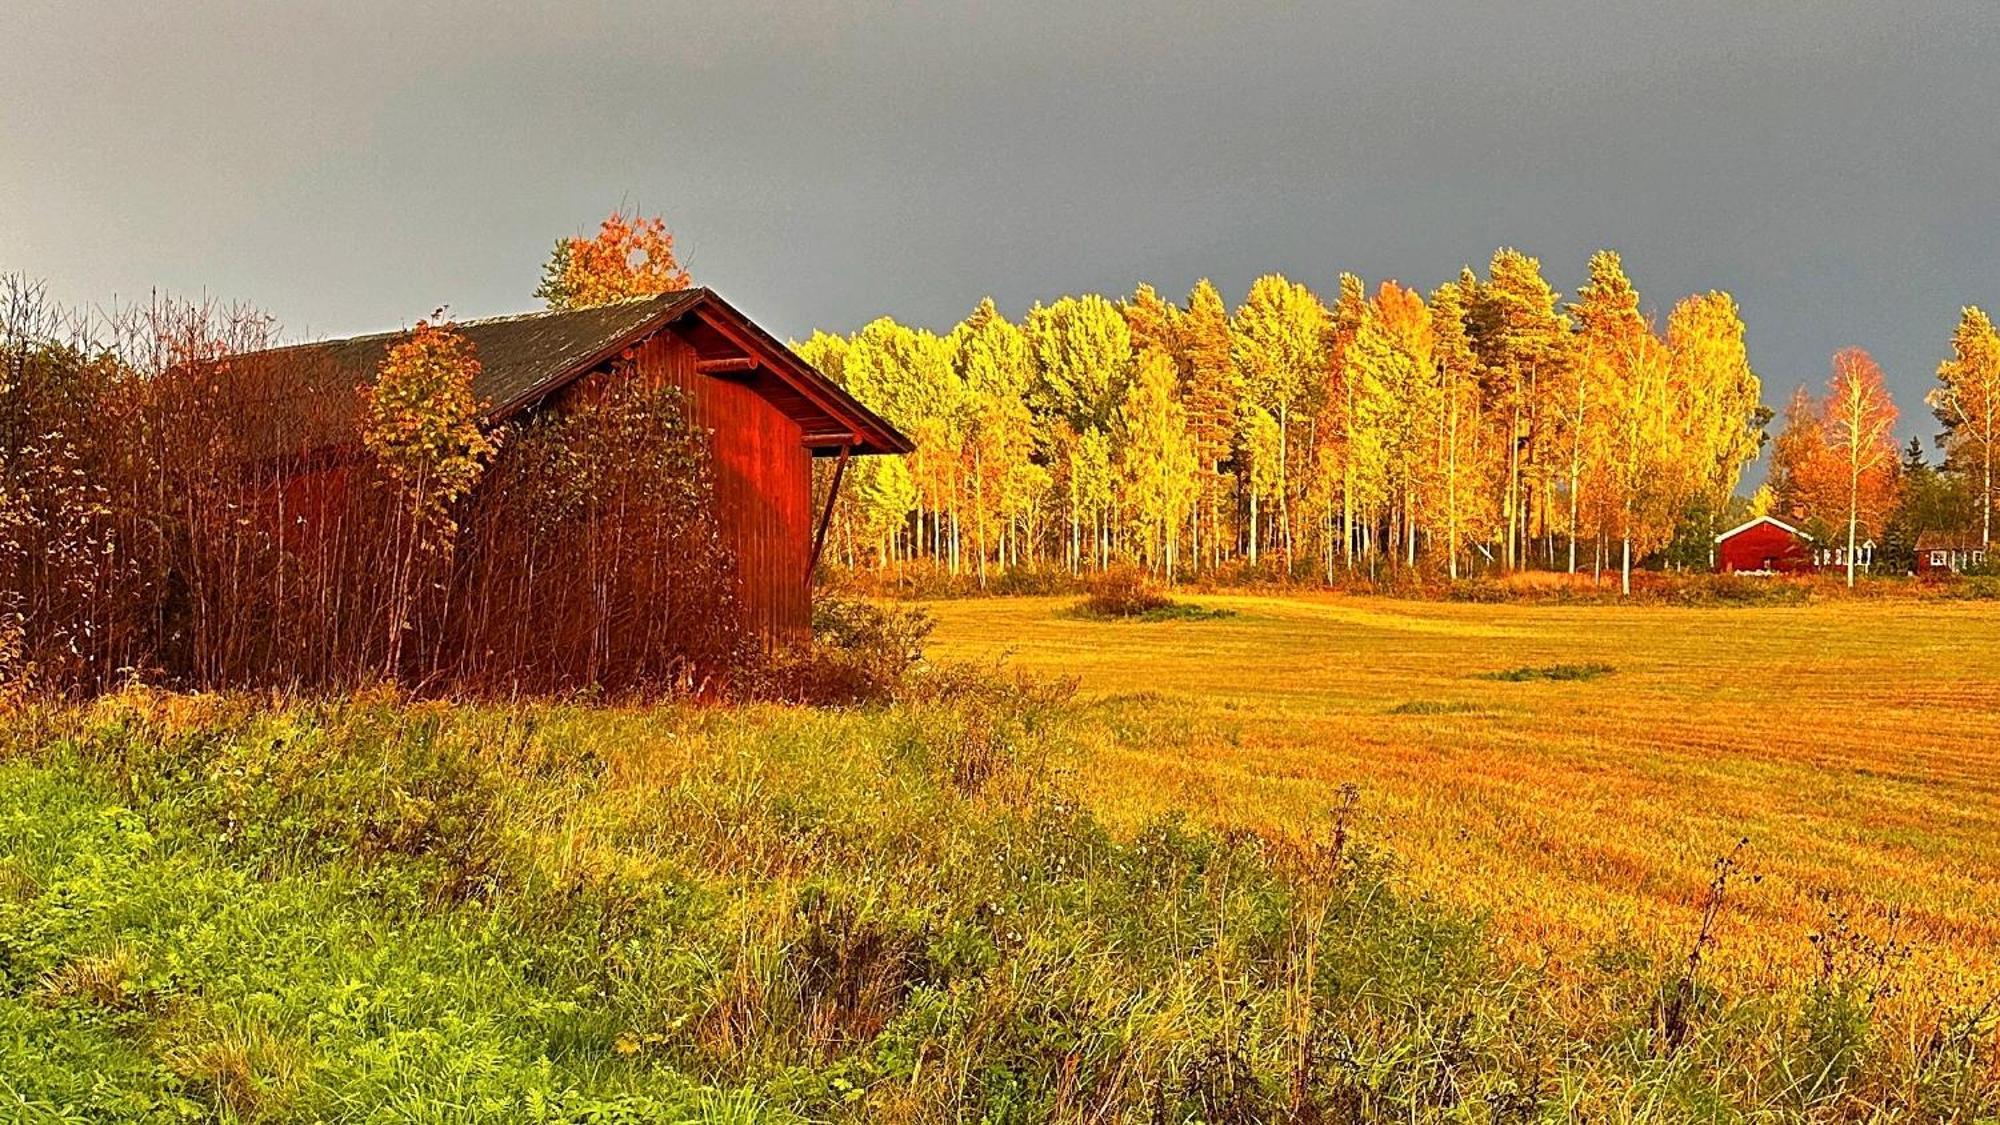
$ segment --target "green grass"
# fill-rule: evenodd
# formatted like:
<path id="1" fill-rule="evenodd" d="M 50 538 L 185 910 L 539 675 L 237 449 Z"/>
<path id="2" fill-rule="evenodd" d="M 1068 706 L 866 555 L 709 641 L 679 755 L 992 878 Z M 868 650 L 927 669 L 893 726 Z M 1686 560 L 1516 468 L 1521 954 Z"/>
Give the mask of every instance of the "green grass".
<path id="1" fill-rule="evenodd" d="M 1177 601 L 1132 613 L 1107 613 L 1094 610 L 1085 602 L 1071 608 L 1070 615 L 1083 620 L 1110 622 L 1141 622 L 1154 623 L 1176 621 L 1205 621 L 1222 619 L 1235 615 L 1232 610 Z"/>
<path id="2" fill-rule="evenodd" d="M 1478 714 L 1486 709 L 1479 704 L 1467 701 L 1412 700 L 1399 704 L 1389 709 L 1388 713 L 1394 715 L 1443 715 Z"/>
<path id="3" fill-rule="evenodd" d="M 1175 1121 L 1217 1111 L 1270 1114 L 1291 1103 L 1302 1012 L 1360 1068 L 1306 1072 L 1302 1097 L 1370 1106 L 1425 1104 L 1443 1081 L 1511 1097 L 1520 1082 L 1505 1024 L 1517 1000 L 1467 918 L 1399 899 L 1359 844 L 1226 838 L 1165 820 L 1121 840 L 1065 796 L 1053 776 L 1072 751 L 1066 709 L 1029 700 L 966 700 L 866 712 L 430 708 L 361 704 L 282 707 L 126 700 L 15 720 L 1 774 L 0 1113 L 75 1119 L 563 1121 L 930 1119 L 1050 1120 L 1092 1103 L 1165 1107 Z"/>
<path id="4" fill-rule="evenodd" d="M 1608 664 L 1596 662 L 1582 663 L 1560 663 L 1538 666 L 1526 666 L 1481 674 L 1479 678 L 1505 682 L 1553 681 L 1558 682 L 1589 681 L 1614 673 L 1615 668 Z"/>
<path id="5" fill-rule="evenodd" d="M 963 679 L 893 706 L 849 709 L 434 705 L 369 699 L 313 705 L 130 693 L 81 708 L 29 707 L 0 723 L 0 1121 L 1059 1121 L 1502 1120 L 1963 1119 L 1996 1112 L 1990 1024 L 1971 1012 L 1911 1055 L 1868 998 L 1872 977 L 1845 961 L 1811 986 L 1727 995 L 1696 975 L 1688 1041 L 1670 1050 L 1655 1029 L 1680 958 L 1618 941 L 1560 977 L 1508 958 L 1478 917 L 1410 890 L 1358 793 L 1337 791 L 1287 829 L 1214 829 L 1178 813 L 1114 824 L 1095 813 L 1082 779 L 1165 738 L 1175 715 L 1160 697 L 1076 703 L 1047 688 Z"/>

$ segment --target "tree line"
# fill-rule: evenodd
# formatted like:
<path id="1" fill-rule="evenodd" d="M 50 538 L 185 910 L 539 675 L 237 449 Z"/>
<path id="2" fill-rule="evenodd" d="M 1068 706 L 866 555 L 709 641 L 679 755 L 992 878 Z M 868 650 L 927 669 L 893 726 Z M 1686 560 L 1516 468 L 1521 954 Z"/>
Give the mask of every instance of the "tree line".
<path id="1" fill-rule="evenodd" d="M 1691 295 L 1674 306 L 1663 327 L 1649 320 L 1616 252 L 1595 253 L 1582 291 L 1565 303 L 1530 255 L 1503 248 L 1481 276 L 1470 269 L 1427 295 L 1388 280 L 1372 291 L 1345 273 L 1330 304 L 1306 286 L 1276 274 L 1260 277 L 1234 311 L 1207 280 L 1177 304 L 1144 284 L 1120 300 L 1092 294 L 1036 304 L 1018 324 L 986 301 L 944 335 L 881 318 L 848 336 L 815 331 L 796 350 L 916 440 L 914 455 L 863 461 L 836 509 L 835 546 L 845 564 L 866 569 L 922 559 L 985 581 L 996 569 L 1035 564 L 1081 571 L 1130 561 L 1169 578 L 1239 566 L 1326 577 L 1426 567 L 1454 576 L 1495 569 L 1621 570 L 1686 538 L 1711 535 L 1729 506 L 1743 467 L 1759 454 L 1768 420 L 1735 301 L 1723 291 Z"/>

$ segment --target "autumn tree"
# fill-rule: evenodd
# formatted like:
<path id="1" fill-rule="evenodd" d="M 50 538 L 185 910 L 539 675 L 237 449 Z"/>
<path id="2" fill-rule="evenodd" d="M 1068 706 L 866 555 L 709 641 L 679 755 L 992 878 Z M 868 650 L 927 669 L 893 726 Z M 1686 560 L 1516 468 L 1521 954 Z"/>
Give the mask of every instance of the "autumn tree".
<path id="1" fill-rule="evenodd" d="M 1952 356 L 1937 369 L 1938 385 L 1925 398 L 1944 429 L 1942 440 L 1950 464 L 1970 477 L 1977 492 L 1981 544 L 1991 547 L 1993 513 L 2000 494 L 1996 494 L 1995 469 L 1996 448 L 2000 448 L 2000 335 L 1985 312 L 1977 307 L 1965 307 L 1952 340 Z"/>
<path id="2" fill-rule="evenodd" d="M 1071 517 L 1071 565 L 1074 570 L 1086 564 L 1101 567 L 1107 564 L 1110 551 L 1107 523 L 1114 495 L 1115 473 L 1111 437 L 1107 432 L 1093 426 L 1076 435 L 1067 445 L 1065 473 Z M 1084 526 L 1090 527 L 1091 535 L 1087 544 L 1079 539 Z"/>
<path id="3" fill-rule="evenodd" d="M 1648 330 L 1629 340 L 1629 355 L 1607 370 L 1612 379 L 1604 388 L 1607 431 L 1608 488 L 1621 549 L 1621 592 L 1629 596 L 1631 568 L 1634 558 L 1671 537 L 1679 496 L 1672 473 L 1678 452 L 1674 440 L 1670 358 L 1664 345 Z"/>
<path id="4" fill-rule="evenodd" d="M 1009 321 L 987 300 L 945 338 L 882 319 L 847 340 L 817 333 L 800 351 L 912 437 L 919 451 L 906 462 L 917 503 L 910 549 L 983 574 L 990 564 L 1063 555 L 1071 568 L 1099 567 L 1122 555 L 1162 565 L 1210 565 L 1239 550 L 1257 563 L 1275 546 L 1289 568 L 1317 548 L 1330 579 L 1340 560 L 1392 549 L 1403 566 L 1430 556 L 1455 577 L 1476 556 L 1512 567 L 1543 561 L 1560 567 L 1558 536 L 1566 534 L 1570 569 L 1590 538 L 1599 572 L 1620 544 L 1626 572 L 1660 548 L 1702 543 L 1763 441 L 1767 419 L 1736 304 L 1725 292 L 1699 294 L 1676 304 L 1660 335 L 1640 312 L 1640 299 L 1615 252 L 1593 255 L 1588 284 L 1564 307 L 1531 256 L 1499 250 L 1484 281 L 1469 268 L 1427 299 L 1391 281 L 1371 295 L 1348 273 L 1330 307 L 1306 287 L 1274 274 L 1259 279 L 1232 315 L 1211 283 L 1196 284 L 1183 308 L 1144 284 L 1120 301 L 1087 294 L 1035 305 L 1022 322 Z M 1187 449 L 1183 487 L 1164 488 L 1156 419 L 1178 410 Z M 837 528 L 862 526 L 859 493 L 836 507 Z M 1140 382 L 1171 367 L 1170 394 Z"/>
<path id="5" fill-rule="evenodd" d="M 976 574 L 983 589 L 987 580 L 987 563 L 992 554 L 991 532 L 1021 507 L 1018 491 L 1033 479 L 1020 473 L 1033 450 L 1032 419 L 1025 401 L 1034 370 L 1025 334 L 998 312 L 989 297 L 952 333 L 953 366 L 963 393 L 960 422 L 957 428 L 963 439 L 960 448 L 964 479 L 968 482 L 977 555 Z"/>
<path id="6" fill-rule="evenodd" d="M 396 520 L 391 531 L 387 582 L 391 595 L 383 673 L 393 678 L 401 662 L 403 636 L 408 629 L 414 592 L 423 564 L 444 554 L 457 530 L 451 507 L 472 490 L 495 446 L 479 425 L 482 409 L 471 388 L 481 367 L 471 345 L 439 311 L 436 320 L 420 320 L 408 335 L 389 348 L 374 383 L 363 388 L 362 442 L 397 495 Z"/>
<path id="7" fill-rule="evenodd" d="M 1032 306 L 1024 327 L 1035 369 L 1028 396 L 1035 420 L 1036 443 L 1046 463 L 1058 466 L 1068 486 L 1071 565 L 1079 565 L 1086 556 L 1079 550 L 1082 530 L 1087 521 L 1093 529 L 1094 555 L 1100 562 L 1109 548 L 1105 540 L 1105 519 L 1110 511 L 1112 475 L 1110 432 L 1125 392 L 1132 356 L 1130 328 L 1118 307 L 1103 296 L 1063 297 L 1050 304 Z"/>
<path id="8" fill-rule="evenodd" d="M 960 519 L 964 386 L 955 368 L 952 341 L 925 330 L 913 329 L 884 316 L 865 326 L 852 338 L 840 364 L 847 389 L 860 401 L 903 430 L 917 447 L 909 457 L 909 470 L 918 494 L 916 509 L 916 547 L 958 570 L 962 540 Z"/>
<path id="9" fill-rule="evenodd" d="M 1557 309 L 1558 295 L 1543 278 L 1539 261 L 1514 249 L 1501 249 L 1490 260 L 1487 280 L 1477 286 L 1470 321 L 1473 343 L 1485 368 L 1494 421 L 1504 428 L 1508 462 L 1503 507 L 1506 520 L 1505 557 L 1509 568 L 1523 564 L 1535 496 L 1548 481 L 1545 469 L 1551 443 L 1545 426 L 1560 386 L 1559 373 L 1569 354 L 1570 335 L 1568 321 Z"/>
<path id="10" fill-rule="evenodd" d="M 1760 456 L 1772 414 L 1763 404 L 1761 382 L 1749 364 L 1744 323 L 1730 294 L 1713 291 L 1685 298 L 1670 312 L 1665 338 L 1673 361 L 1672 381 L 1679 417 L 1677 439 L 1682 450 L 1691 514 L 1707 514 L 1706 524 L 1699 528 L 1703 542 L 1713 539 L 1715 517 L 1723 512 L 1738 485 L 1743 468 Z"/>
<path id="11" fill-rule="evenodd" d="M 1142 283 L 1119 308 L 1127 323 L 1131 349 L 1135 359 L 1150 351 L 1154 351 L 1178 363 L 1184 351 L 1181 342 L 1182 322 L 1181 310 L 1159 294 L 1152 285 Z"/>
<path id="12" fill-rule="evenodd" d="M 1363 280 L 1350 272 L 1338 277 L 1338 292 L 1326 326 L 1322 379 L 1322 407 L 1316 423 L 1321 489 L 1338 491 L 1340 499 L 1341 557 L 1352 570 L 1359 499 L 1363 484 L 1358 475 L 1364 467 L 1372 467 L 1368 434 L 1362 423 L 1363 398 L 1352 364 L 1353 344 L 1369 311 Z M 1327 563 L 1329 579 L 1333 573 L 1330 544 Z M 1326 504 L 1331 519 L 1332 503 Z"/>
<path id="13" fill-rule="evenodd" d="M 1187 428 L 1186 413 L 1178 397 L 1178 373 L 1168 354 L 1150 349 L 1139 359 L 1131 390 L 1121 408 L 1125 477 L 1130 513 L 1149 564 L 1170 580 L 1174 572 L 1179 527 L 1192 495 L 1194 456 Z"/>
<path id="14" fill-rule="evenodd" d="M 1352 509 L 1366 518 L 1370 527 L 1383 518 L 1402 528 L 1408 562 L 1414 563 L 1416 507 L 1433 464 L 1435 417 L 1439 406 L 1429 310 L 1417 293 L 1385 280 L 1363 314 L 1345 358 L 1345 382 L 1349 419 L 1346 437 L 1347 489 L 1353 496 Z"/>
<path id="15" fill-rule="evenodd" d="M 1772 464 L 1767 486 L 1773 495 L 1770 513 L 1799 524 L 1821 539 L 1832 533 L 1842 490 L 1828 443 L 1828 432 L 1822 404 L 1804 385 L 1796 388 L 1782 414 L 1783 424 L 1773 442 Z"/>
<path id="16" fill-rule="evenodd" d="M 1566 477 L 1564 489 L 1568 506 L 1568 571 L 1574 574 L 1578 568 L 1578 545 L 1588 487 L 1602 483 L 1591 477 L 1611 467 L 1611 441 L 1617 435 L 1607 409 L 1612 393 L 1629 388 L 1630 366 L 1646 355 L 1650 329 L 1640 311 L 1639 296 L 1626 275 L 1619 254 L 1608 249 L 1595 252 L 1589 262 L 1589 278 L 1568 310 L 1577 328 L 1571 363 L 1564 365 L 1556 385 L 1554 418 Z"/>
<path id="17" fill-rule="evenodd" d="M 1448 574 L 1457 579 L 1462 538 L 1467 529 L 1483 525 L 1482 513 L 1491 506 L 1483 501 L 1487 479 L 1479 454 L 1480 389 L 1478 363 L 1466 334 L 1464 296 L 1458 284 L 1448 283 L 1434 292 L 1431 299 L 1432 355 L 1438 385 L 1437 444 L 1436 458 L 1442 486 L 1437 521 L 1443 524 Z"/>
<path id="18" fill-rule="evenodd" d="M 1282 538 L 1288 565 L 1292 557 L 1295 535 L 1291 517 L 1293 425 L 1310 417 L 1317 404 L 1329 321 L 1327 309 L 1307 287 L 1274 274 L 1258 278 L 1234 318 L 1234 355 L 1250 399 L 1276 420 L 1278 426 L 1277 489 Z"/>
<path id="19" fill-rule="evenodd" d="M 1031 308 L 1024 327 L 1037 374 L 1031 393 L 1041 416 L 1065 422 L 1078 433 L 1089 429 L 1108 430 L 1124 392 L 1133 352 L 1130 329 L 1118 307 L 1100 295 L 1062 298 L 1046 306 L 1037 304 Z"/>
<path id="20" fill-rule="evenodd" d="M 1196 565 L 1205 542 L 1212 560 L 1219 561 L 1224 550 L 1222 504 L 1227 479 L 1223 466 L 1229 461 L 1242 385 L 1232 356 L 1233 338 L 1227 310 L 1219 291 L 1205 278 L 1191 290 L 1179 335 L 1185 361 L 1183 394 L 1197 479 L 1193 543 Z"/>
<path id="21" fill-rule="evenodd" d="M 1280 492 L 1283 479 L 1281 470 L 1283 449 L 1280 427 L 1275 418 L 1259 404 L 1246 404 L 1239 434 L 1239 456 L 1245 476 L 1248 501 L 1247 553 L 1250 565 L 1255 567 L 1259 561 L 1260 516 L 1263 505 Z"/>
<path id="22" fill-rule="evenodd" d="M 627 298 L 687 289 L 692 281 L 675 254 L 673 238 L 660 217 L 627 216 L 616 209 L 603 221 L 596 236 L 558 239 L 543 269 L 542 281 L 534 293 L 552 309 L 586 308 Z"/>
<path id="23" fill-rule="evenodd" d="M 1841 470 L 1846 502 L 1846 574 L 1849 587 L 1855 584 L 1858 539 L 1864 525 L 1871 528 L 1894 500 L 1898 448 L 1893 435 L 1898 413 L 1885 387 L 1881 370 L 1864 350 L 1850 347 L 1836 354 L 1823 412 L 1827 448 Z"/>

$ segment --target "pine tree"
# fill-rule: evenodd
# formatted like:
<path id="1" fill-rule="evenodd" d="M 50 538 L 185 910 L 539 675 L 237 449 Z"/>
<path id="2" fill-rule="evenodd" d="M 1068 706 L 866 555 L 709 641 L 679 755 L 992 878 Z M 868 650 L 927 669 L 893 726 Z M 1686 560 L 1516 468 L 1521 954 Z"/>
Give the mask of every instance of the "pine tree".
<path id="1" fill-rule="evenodd" d="M 1473 342 L 1487 371 L 1489 395 L 1495 403 L 1494 417 L 1505 427 L 1508 469 L 1503 508 L 1506 518 L 1505 557 L 1509 568 L 1524 565 L 1527 541 L 1533 531 L 1535 494 L 1548 482 L 1545 470 L 1550 445 L 1543 423 L 1554 408 L 1548 392 L 1560 386 L 1561 367 L 1568 360 L 1570 332 L 1566 320 L 1557 310 L 1558 296 L 1541 276 L 1539 260 L 1505 247 L 1495 253 L 1489 265 L 1487 281 L 1478 287 L 1472 318 Z"/>
<path id="2" fill-rule="evenodd" d="M 1993 538 L 1993 515 L 2000 493 L 1996 493 L 1995 460 L 2000 453 L 2000 335 L 1985 312 L 1977 307 L 1966 307 L 1952 339 L 1952 357 L 1940 365 L 1937 374 L 1939 384 L 1925 399 L 1944 428 L 1942 440 L 1951 465 L 1970 478 L 1978 494 L 1978 517 L 1982 544 L 1990 548 Z"/>
<path id="3" fill-rule="evenodd" d="M 1219 563 L 1224 551 L 1222 504 L 1226 482 L 1224 467 L 1229 458 L 1242 389 L 1232 356 L 1233 338 L 1227 310 L 1219 291 L 1205 278 L 1192 289 L 1181 327 L 1186 383 L 1183 392 L 1199 482 L 1195 530 L 1197 563 L 1205 539 L 1210 558 Z"/>
<path id="4" fill-rule="evenodd" d="M 1462 290 L 1457 283 L 1446 283 L 1431 296 L 1433 361 L 1436 366 L 1439 392 L 1437 459 L 1442 479 L 1440 518 L 1444 526 L 1447 569 L 1453 579 L 1459 578 L 1459 559 L 1462 534 L 1476 524 L 1485 477 L 1478 462 L 1477 432 L 1480 400 L 1479 371 L 1465 328 L 1465 304 Z"/>

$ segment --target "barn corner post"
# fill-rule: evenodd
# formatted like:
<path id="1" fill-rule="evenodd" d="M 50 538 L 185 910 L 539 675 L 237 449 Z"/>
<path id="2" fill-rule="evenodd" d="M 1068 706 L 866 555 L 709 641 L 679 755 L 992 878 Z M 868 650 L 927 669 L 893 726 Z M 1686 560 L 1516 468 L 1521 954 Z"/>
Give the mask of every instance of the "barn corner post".
<path id="1" fill-rule="evenodd" d="M 855 439 L 851 437 L 839 446 L 838 457 L 823 508 L 815 530 L 808 560 L 803 579 L 809 598 L 815 584 L 815 577 L 847 464 L 851 455 Z"/>

